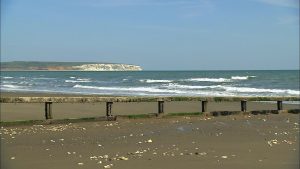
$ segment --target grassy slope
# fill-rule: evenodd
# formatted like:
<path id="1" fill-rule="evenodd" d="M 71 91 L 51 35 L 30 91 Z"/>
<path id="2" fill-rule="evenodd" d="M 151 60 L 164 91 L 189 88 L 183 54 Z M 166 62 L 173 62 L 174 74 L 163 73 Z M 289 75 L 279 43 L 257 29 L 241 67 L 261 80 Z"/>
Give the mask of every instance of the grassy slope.
<path id="1" fill-rule="evenodd" d="M 102 62 L 47 62 L 29 61 L 15 61 L 11 62 L 1 62 L 1 69 L 6 70 L 26 70 L 30 70 L 30 67 L 40 67 L 44 68 L 49 67 L 56 67 L 60 66 L 65 67 L 76 66 L 84 64 L 89 64 L 100 63 Z M 111 63 L 107 63 L 105 64 L 109 64 Z"/>

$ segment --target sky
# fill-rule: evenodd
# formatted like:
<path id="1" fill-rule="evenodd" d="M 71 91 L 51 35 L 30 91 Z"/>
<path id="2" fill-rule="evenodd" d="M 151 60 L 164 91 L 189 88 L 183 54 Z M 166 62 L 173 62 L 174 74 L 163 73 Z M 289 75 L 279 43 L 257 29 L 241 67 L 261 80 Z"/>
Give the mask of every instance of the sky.
<path id="1" fill-rule="evenodd" d="M 1 61 L 82 61 L 120 63 L 124 63 L 140 65 L 146 70 L 236 70 L 299 69 L 299 0 L 62 0 L 1 0 Z"/>

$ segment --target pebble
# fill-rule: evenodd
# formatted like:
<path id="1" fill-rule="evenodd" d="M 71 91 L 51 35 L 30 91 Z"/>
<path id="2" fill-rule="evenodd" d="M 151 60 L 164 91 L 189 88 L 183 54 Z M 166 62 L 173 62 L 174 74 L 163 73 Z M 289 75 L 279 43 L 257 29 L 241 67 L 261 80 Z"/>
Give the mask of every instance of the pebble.
<path id="1" fill-rule="evenodd" d="M 105 165 L 104 168 L 110 168 L 114 165 L 112 164 L 108 164 L 110 165 Z"/>
<path id="2" fill-rule="evenodd" d="M 198 154 L 202 155 L 207 155 L 207 153 L 205 152 L 202 152 Z"/>
<path id="3" fill-rule="evenodd" d="M 78 163 L 78 165 L 84 165 L 84 163 L 80 163 L 82 162 Z"/>
<path id="4" fill-rule="evenodd" d="M 123 156 L 118 158 L 120 160 L 125 160 L 126 161 L 130 159 L 128 158 Z"/>
<path id="5" fill-rule="evenodd" d="M 12 160 L 13 160 L 16 158 L 14 157 L 9 158 Z"/>
<path id="6" fill-rule="evenodd" d="M 221 156 L 221 158 L 226 159 L 229 157 L 227 156 Z"/>
<path id="7" fill-rule="evenodd" d="M 147 142 L 148 143 L 152 143 L 153 142 L 150 138 Z"/>

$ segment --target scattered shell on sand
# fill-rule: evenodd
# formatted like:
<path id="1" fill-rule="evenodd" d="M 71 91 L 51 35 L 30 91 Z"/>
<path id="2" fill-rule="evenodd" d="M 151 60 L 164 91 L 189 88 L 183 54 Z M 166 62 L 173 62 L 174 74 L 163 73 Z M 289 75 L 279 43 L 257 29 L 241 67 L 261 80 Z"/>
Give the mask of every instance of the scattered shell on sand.
<path id="1" fill-rule="evenodd" d="M 114 165 L 112 164 L 108 164 L 110 165 L 105 165 L 104 168 L 110 168 Z"/>
<path id="2" fill-rule="evenodd" d="M 14 157 L 9 158 L 12 160 L 13 160 L 16 158 Z"/>
<path id="3" fill-rule="evenodd" d="M 152 143 L 153 141 L 150 139 L 145 142 L 149 143 Z"/>
<path id="4" fill-rule="evenodd" d="M 207 155 L 207 153 L 205 152 L 202 152 L 198 154 L 202 155 Z"/>
<path id="5" fill-rule="evenodd" d="M 97 156 L 91 156 L 90 158 L 91 160 L 96 159 L 97 159 Z"/>
<path id="6" fill-rule="evenodd" d="M 275 145 L 280 143 L 276 140 L 278 139 L 274 139 L 272 140 L 271 140 L 267 142 L 270 147 L 274 146 L 273 145 L 274 143 Z"/>
<path id="7" fill-rule="evenodd" d="M 80 162 L 81 163 L 76 163 L 79 165 L 84 165 L 84 163 Z"/>
<path id="8" fill-rule="evenodd" d="M 129 158 L 122 156 L 117 159 L 121 160 L 125 160 L 125 161 L 129 160 Z"/>
<path id="9" fill-rule="evenodd" d="M 226 159 L 229 157 L 227 156 L 221 156 L 221 158 Z"/>

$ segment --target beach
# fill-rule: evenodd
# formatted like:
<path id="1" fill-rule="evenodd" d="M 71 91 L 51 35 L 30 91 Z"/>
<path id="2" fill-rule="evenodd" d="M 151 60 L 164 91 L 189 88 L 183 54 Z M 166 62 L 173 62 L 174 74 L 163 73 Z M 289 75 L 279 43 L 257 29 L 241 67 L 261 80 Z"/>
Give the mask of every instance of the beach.
<path id="1" fill-rule="evenodd" d="M 247 113 L 240 113 L 239 115 L 219 116 L 191 115 L 192 112 L 201 112 L 201 101 L 165 101 L 163 116 L 148 118 L 128 118 L 129 115 L 157 114 L 158 102 L 113 102 L 112 114 L 118 117 L 116 121 L 89 121 L 82 120 L 76 123 L 72 121 L 62 121 L 58 124 L 48 124 L 20 123 L 13 125 L 3 125 L 0 130 L 1 140 L 1 168 L 11 169 L 28 168 L 59 169 L 72 168 L 112 168 L 129 169 L 133 168 L 150 169 L 213 168 L 229 169 L 236 168 L 293 169 L 299 168 L 299 114 L 286 113 L 282 112 L 278 114 L 263 114 L 255 115 Z M 98 117 L 106 117 L 106 102 L 96 103 L 52 103 L 53 120 Z M 1 122 L 8 122 L 38 120 L 45 120 L 44 103 L 1 103 Z M 100 95 L 25 93 L 3 92 L 0 97 L 96 97 Z M 237 112 L 241 110 L 241 102 L 208 102 L 208 111 L 233 111 Z M 258 102 L 248 101 L 247 106 L 247 111 L 260 110 L 277 110 L 277 102 Z M 299 109 L 299 104 L 283 103 L 283 110 Z M 167 115 L 180 113 L 180 116 L 169 116 Z"/>
<path id="2" fill-rule="evenodd" d="M 238 168 L 291 169 L 297 169 L 299 165 L 299 114 L 285 114 L 257 115 L 240 115 L 213 117 L 180 117 L 148 119 L 121 119 L 111 122 L 90 122 L 48 125 L 19 126 L 1 127 L 1 168 L 11 169 L 24 168 L 62 169 L 69 168 L 112 168 L 129 169 L 133 168 L 154 169 L 163 169 L 167 168 L 178 169 L 187 168 L 191 169 L 202 168 L 220 168 L 227 169 Z"/>

